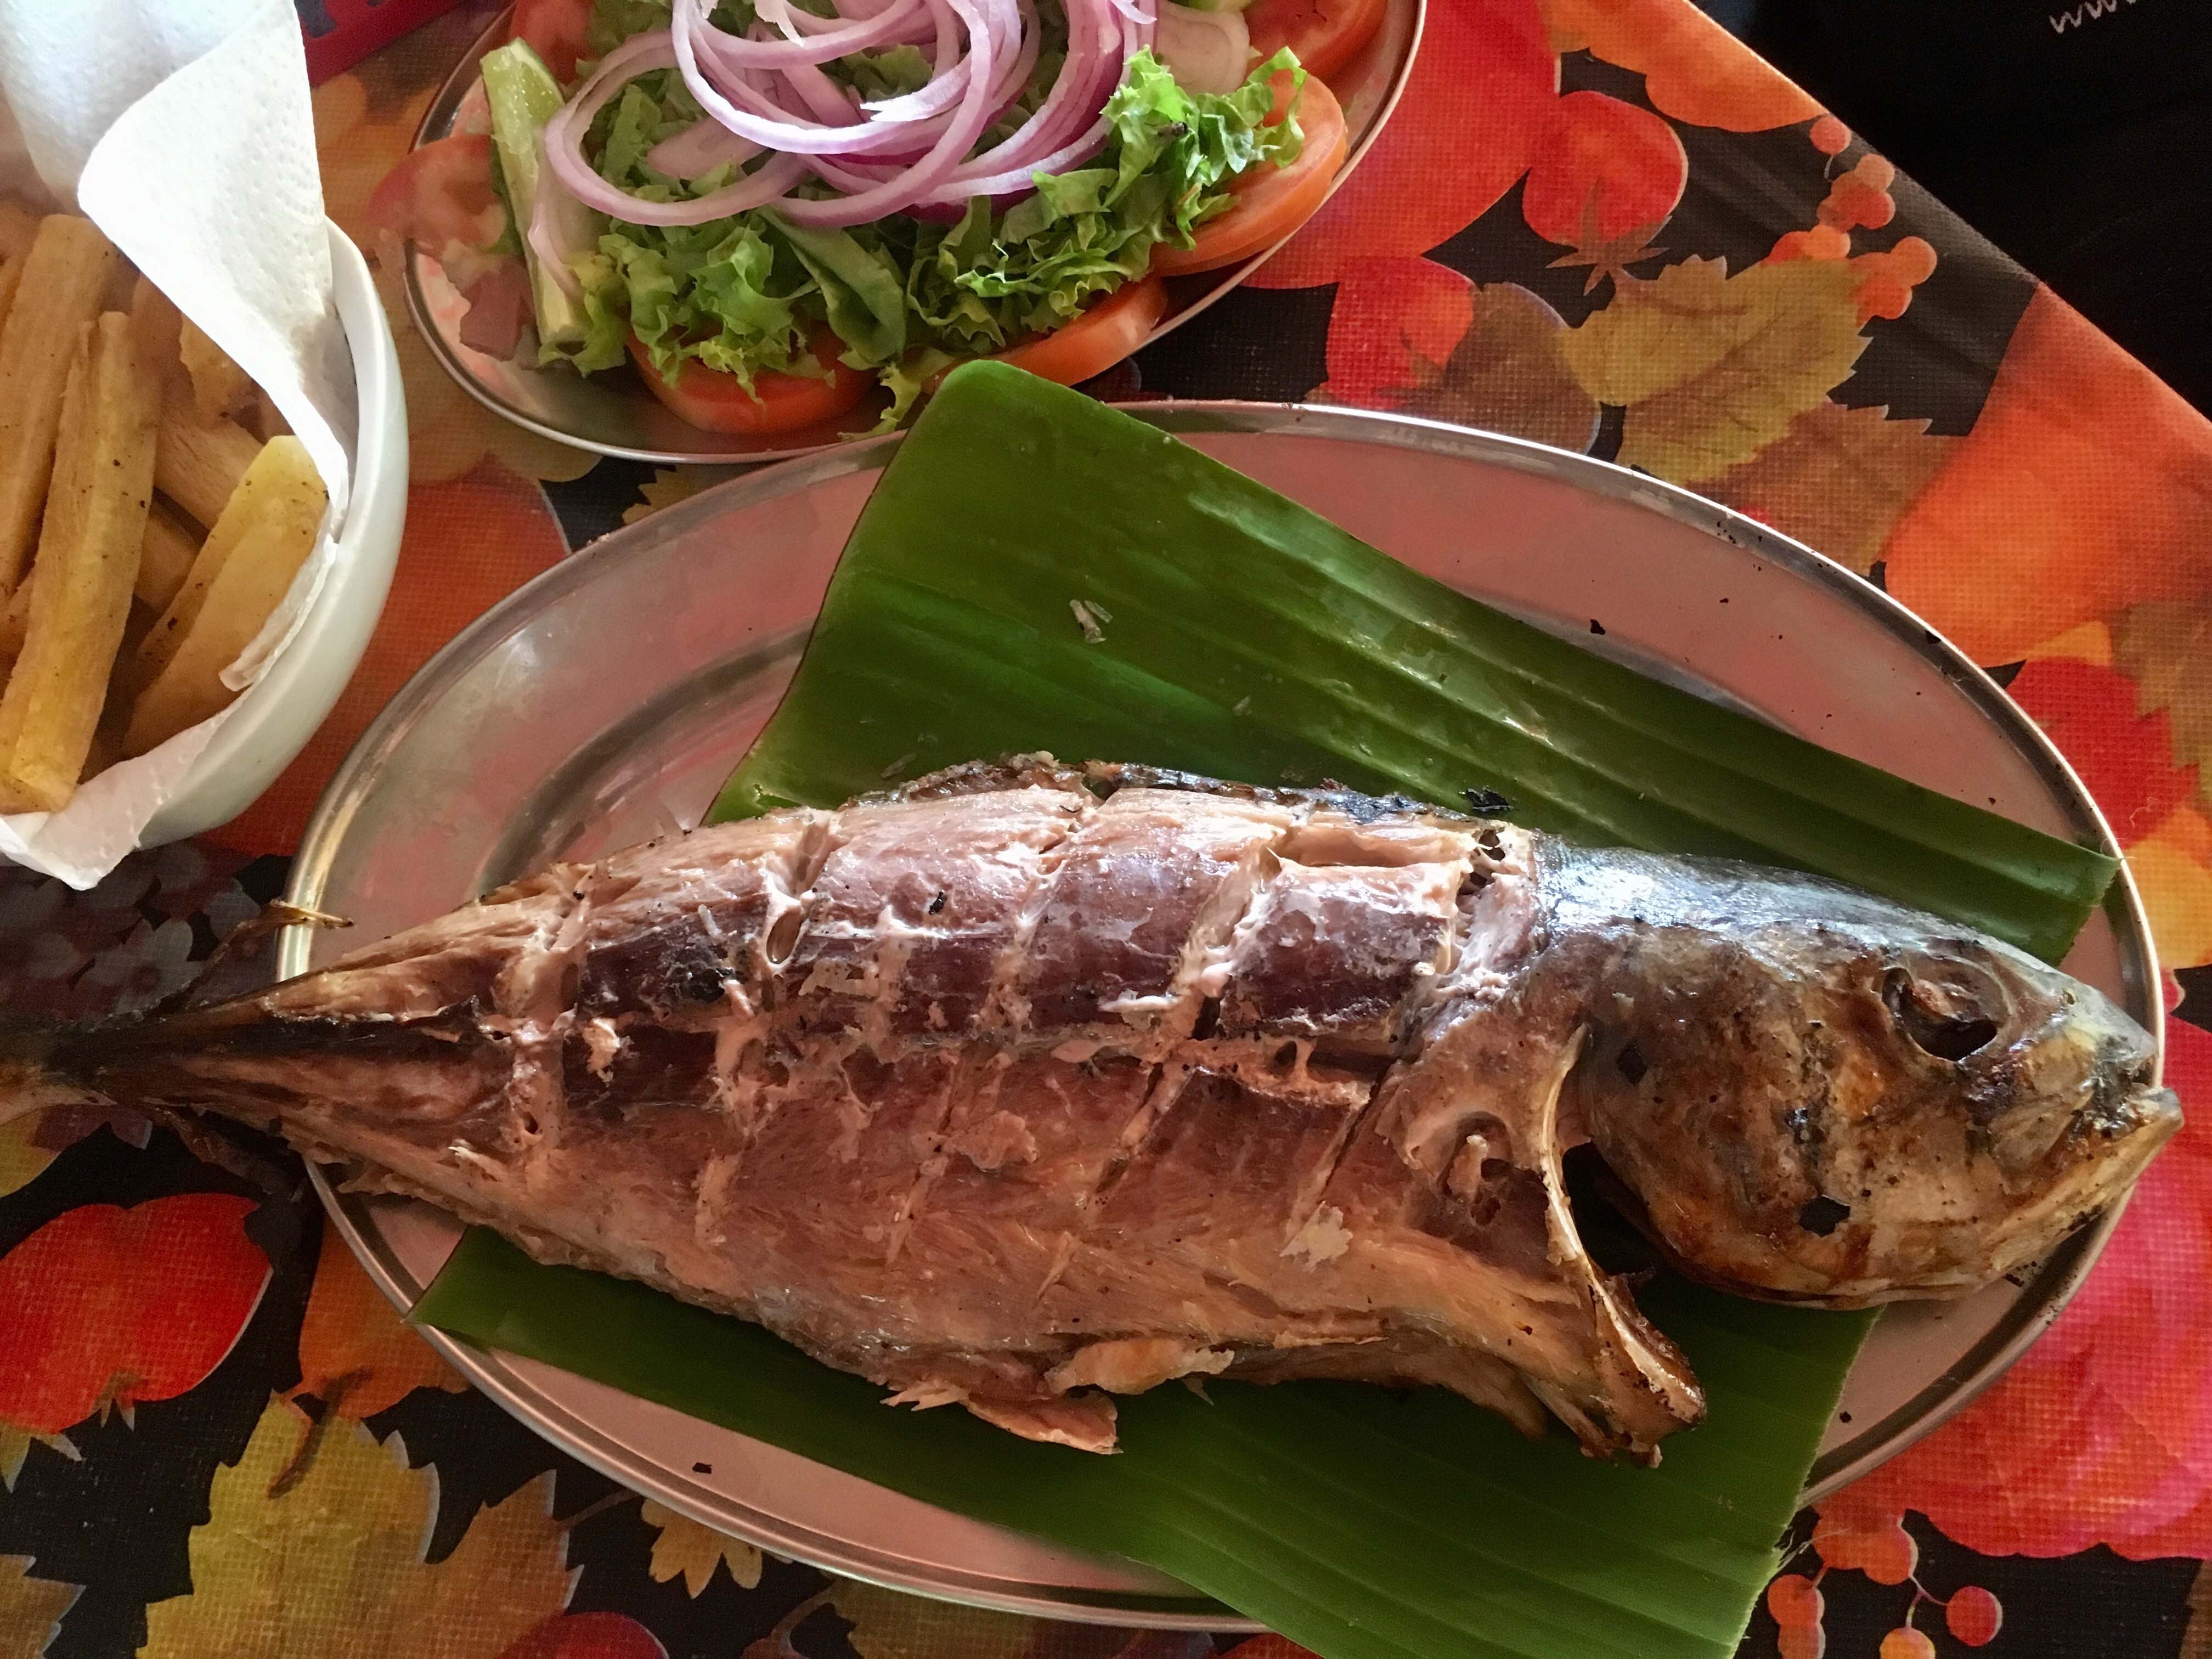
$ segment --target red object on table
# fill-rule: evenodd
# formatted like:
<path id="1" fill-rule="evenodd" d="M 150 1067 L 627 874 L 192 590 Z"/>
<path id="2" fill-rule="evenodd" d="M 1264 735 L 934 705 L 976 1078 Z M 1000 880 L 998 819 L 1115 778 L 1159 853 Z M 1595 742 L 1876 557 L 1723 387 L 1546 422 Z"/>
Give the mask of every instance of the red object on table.
<path id="1" fill-rule="evenodd" d="M 454 9 L 460 0 L 295 0 L 302 26 L 311 83 L 319 84 L 339 74 L 410 31 Z"/>

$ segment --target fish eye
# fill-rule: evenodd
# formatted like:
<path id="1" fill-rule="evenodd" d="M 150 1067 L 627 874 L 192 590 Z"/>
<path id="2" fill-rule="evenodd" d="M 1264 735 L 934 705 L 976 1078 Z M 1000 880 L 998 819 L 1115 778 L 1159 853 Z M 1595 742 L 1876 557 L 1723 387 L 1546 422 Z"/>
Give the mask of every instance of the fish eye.
<path id="1" fill-rule="evenodd" d="M 1917 976 L 1902 967 L 1892 967 L 1883 975 L 1882 998 L 1899 1028 L 1915 1045 L 1931 1055 L 1956 1063 L 1987 1046 L 1997 1036 L 1999 1023 L 1983 1010 L 1968 988 Z"/>

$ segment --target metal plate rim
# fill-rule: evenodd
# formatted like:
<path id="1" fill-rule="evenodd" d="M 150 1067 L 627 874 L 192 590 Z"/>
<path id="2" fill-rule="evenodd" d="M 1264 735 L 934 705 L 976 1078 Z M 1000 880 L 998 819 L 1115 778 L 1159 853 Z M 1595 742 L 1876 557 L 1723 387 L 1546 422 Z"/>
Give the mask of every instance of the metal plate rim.
<path id="1" fill-rule="evenodd" d="M 426 258 L 410 242 L 402 264 L 401 284 L 411 323 L 437 365 L 474 401 L 499 417 L 550 441 L 605 456 L 662 465 L 772 465 L 839 447 L 837 442 L 801 445 L 785 449 L 719 453 L 709 450 L 676 451 L 622 444 L 580 436 L 513 405 L 477 379 L 435 324 L 420 270 Z M 1407 88 L 1425 27 L 1428 0 L 1405 0 L 1413 13 L 1403 53 L 1393 70 L 1372 119 L 1349 145 L 1345 161 L 1314 212 L 1318 213 L 1354 173 L 1385 130 Z M 410 141 L 410 151 L 446 135 L 480 57 L 503 39 L 512 15 L 512 7 L 500 10 L 471 44 L 434 94 Z M 1243 285 L 1254 272 L 1295 235 L 1299 226 L 1243 263 L 1223 270 L 1170 279 L 1171 284 L 1206 283 L 1205 289 L 1174 307 L 1143 342 L 1148 346 Z"/>
<path id="2" fill-rule="evenodd" d="M 2108 823 L 2064 757 L 1990 676 L 1902 604 L 1818 551 L 1695 493 L 1606 461 L 1524 440 L 1419 418 L 1326 406 L 1170 400 L 1117 406 L 1170 432 L 1303 435 L 1386 445 L 1522 470 L 1674 518 L 1814 582 L 1863 611 L 1946 675 L 2034 766 L 2085 842 L 2117 856 L 2120 849 Z M 906 1571 L 879 1559 L 854 1559 L 849 1549 L 808 1550 L 804 1538 L 769 1516 L 736 1526 L 720 1494 L 709 1512 L 663 1469 L 583 1428 L 557 1432 L 544 1419 L 571 1416 L 487 1352 L 425 1328 L 432 1345 L 501 1406 L 595 1468 L 702 1520 L 848 1575 L 892 1588 L 997 1609 L 1079 1621 L 1186 1630 L 1256 1629 L 1260 1626 L 1196 1595 L 1188 1607 L 1057 1587 L 1033 1595 Z M 414 711 L 428 707 L 474 658 L 544 606 L 601 577 L 645 537 L 621 529 L 572 555 L 484 613 L 425 664 L 370 725 L 327 787 L 295 856 L 288 899 L 316 908 L 325 874 L 345 831 L 356 782 L 404 736 Z M 2124 1212 L 2125 1197 L 2043 1264 L 2031 1311 L 1996 1332 L 1912 1399 L 1813 1468 L 1802 1499 L 1813 1502 L 1863 1474 L 1947 1421 L 1990 1385 L 2045 1331 L 2078 1289 Z M 772 465 L 725 482 L 653 515 L 659 530 L 712 520 L 721 514 L 882 465 L 902 434 L 895 433 Z M 2128 981 L 2126 1004 L 2163 1051 L 2164 1012 L 2157 959 L 2141 896 L 2124 861 L 2106 902 Z M 310 1172 L 331 1219 L 380 1289 L 404 1312 L 418 1293 L 394 1272 L 365 1222 L 366 1206 L 335 1193 L 319 1168 Z M 279 972 L 289 975 L 307 967 L 309 930 L 292 927 L 280 940 Z"/>

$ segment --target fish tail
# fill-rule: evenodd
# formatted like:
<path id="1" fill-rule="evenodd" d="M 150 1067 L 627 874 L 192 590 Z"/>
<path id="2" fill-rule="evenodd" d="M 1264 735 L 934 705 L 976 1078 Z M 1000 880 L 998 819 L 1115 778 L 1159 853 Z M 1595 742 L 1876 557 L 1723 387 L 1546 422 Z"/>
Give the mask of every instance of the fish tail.
<path id="1" fill-rule="evenodd" d="M 0 1126 L 53 1107 L 126 1109 L 174 1132 L 196 1156 L 275 1194 L 297 1188 L 297 1172 L 284 1167 L 273 1143 L 243 1122 L 179 1109 L 151 1096 L 161 1092 L 140 1086 L 153 1074 L 149 1066 L 177 1044 L 177 1026 L 191 1022 L 173 1018 L 125 1016 L 84 1024 L 21 1011 L 0 1008 Z"/>
<path id="2" fill-rule="evenodd" d="M 0 1008 L 0 1125 L 53 1105 L 105 1103 L 106 1097 L 92 1085 L 83 1049 L 72 1054 L 73 1044 L 86 1028 L 50 1017 L 12 1008 Z"/>

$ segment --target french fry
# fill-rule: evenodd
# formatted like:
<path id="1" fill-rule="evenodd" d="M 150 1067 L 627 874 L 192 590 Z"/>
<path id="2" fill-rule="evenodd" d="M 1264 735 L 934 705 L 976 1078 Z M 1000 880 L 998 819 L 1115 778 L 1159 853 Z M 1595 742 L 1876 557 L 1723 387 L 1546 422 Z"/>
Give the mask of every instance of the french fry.
<path id="1" fill-rule="evenodd" d="M 122 729 L 114 720 L 104 716 L 96 726 L 80 773 L 79 783 L 86 782 L 124 757 L 121 744 Z"/>
<path id="2" fill-rule="evenodd" d="M 222 673 L 251 642 L 283 599 L 312 549 L 327 499 L 323 483 L 299 440 L 284 436 L 270 441 L 241 486 L 236 503 L 245 517 L 189 625 L 170 647 L 167 662 L 136 697 L 123 743 L 125 755 L 138 756 L 225 708 L 237 693 L 222 684 Z M 209 542 L 232 529 L 234 511 L 227 508 Z M 153 643 L 169 620 L 166 615 L 148 642 Z"/>
<path id="3" fill-rule="evenodd" d="M 195 412 L 202 424 L 208 424 L 250 406 L 254 386 L 243 370 L 190 319 L 183 319 L 179 353 L 192 388 Z"/>
<path id="4" fill-rule="evenodd" d="M 115 311 L 128 313 L 132 307 L 134 293 L 140 278 L 134 266 L 126 259 L 118 257 L 110 268 L 101 291 L 100 312 Z"/>
<path id="5" fill-rule="evenodd" d="M 25 259 L 21 254 L 0 258 L 0 328 L 4 328 L 4 322 L 21 279 Z"/>
<path id="6" fill-rule="evenodd" d="M 0 200 L 0 256 L 20 258 L 29 251 L 40 226 L 41 216 L 13 200 Z"/>
<path id="7" fill-rule="evenodd" d="M 0 586 L 13 588 L 40 532 L 40 519 L 55 456 L 55 437 L 66 380 L 84 327 L 98 314 L 102 293 L 119 256 L 89 220 L 52 215 L 41 222 L 24 259 L 14 301 L 0 330 Z"/>
<path id="8" fill-rule="evenodd" d="M 54 446 L 54 465 L 33 567 L 25 642 L 0 699 L 0 811 L 57 810 L 68 803 L 84 769 L 130 611 L 151 489 L 160 404 L 159 382 L 139 367 L 130 318 L 108 312 L 82 331 L 67 372 Z"/>
<path id="9" fill-rule="evenodd" d="M 246 472 L 263 447 L 262 443 L 237 423 L 224 418 L 204 425 L 198 420 L 189 387 L 173 387 L 163 410 L 155 475 L 155 485 L 192 520 L 212 529 Z"/>
<path id="10" fill-rule="evenodd" d="M 173 371 L 180 366 L 180 337 L 185 320 L 173 302 L 142 275 L 134 281 L 130 308 L 143 370 L 167 381 L 174 377 Z"/>
<path id="11" fill-rule="evenodd" d="M 168 607 L 184 584 L 200 550 L 202 539 L 196 527 L 158 496 L 151 505 L 142 543 L 142 554 L 136 588 L 137 598 L 158 616 Z"/>
<path id="12" fill-rule="evenodd" d="M 0 656 L 11 659 L 21 653 L 27 635 L 32 582 L 27 577 L 0 606 Z"/>
<path id="13" fill-rule="evenodd" d="M 283 449 L 260 445 L 198 550 L 185 576 L 153 627 L 119 672 L 126 694 L 134 697 L 160 676 L 188 635 L 231 552 L 264 510 L 267 497 L 283 492 L 286 482 L 303 469 L 309 477 L 315 477 L 301 447 L 294 440 Z M 168 408 L 176 407 L 173 392 Z"/>

